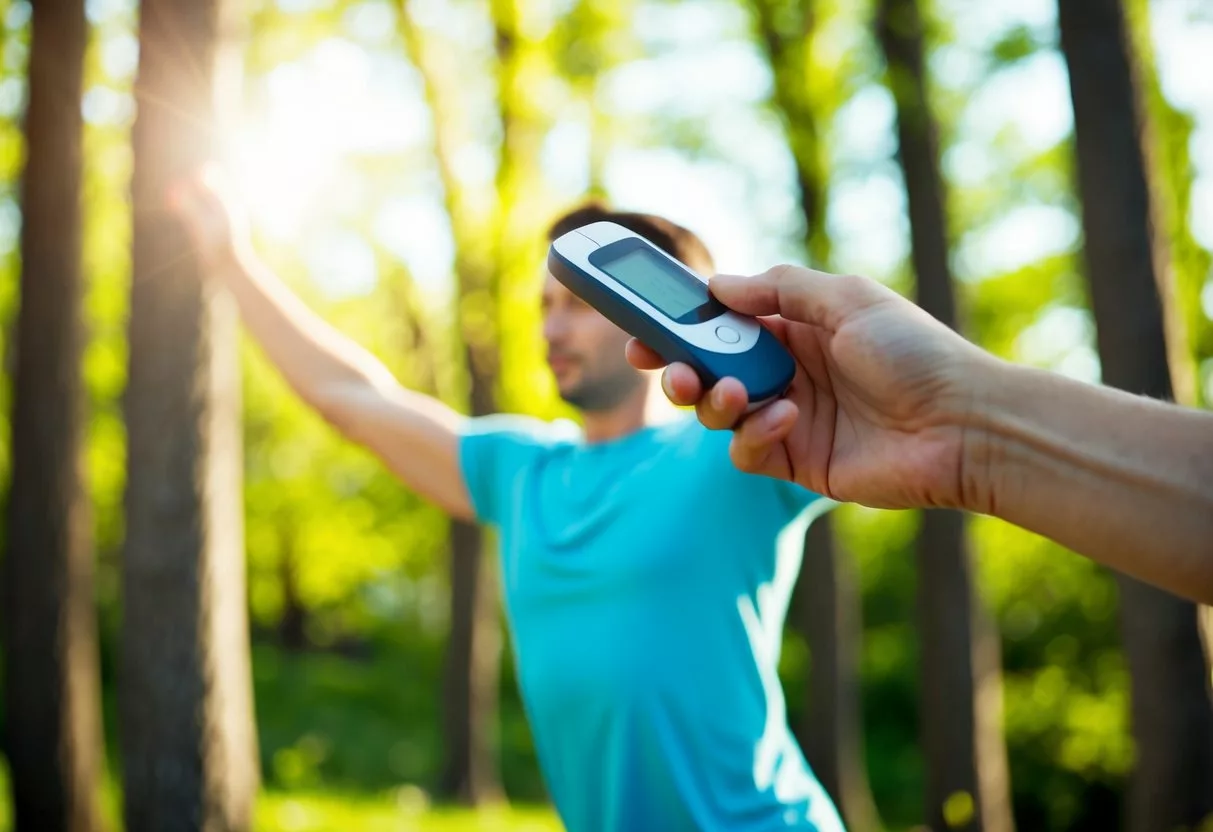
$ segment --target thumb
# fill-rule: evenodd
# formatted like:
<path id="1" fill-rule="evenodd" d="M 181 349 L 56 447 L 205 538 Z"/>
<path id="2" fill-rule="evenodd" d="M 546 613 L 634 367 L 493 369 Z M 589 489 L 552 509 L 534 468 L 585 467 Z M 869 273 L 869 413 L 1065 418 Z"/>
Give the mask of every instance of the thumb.
<path id="1" fill-rule="evenodd" d="M 725 305 L 742 314 L 754 316 L 779 315 L 785 319 L 822 327 L 833 330 L 848 316 L 863 308 L 886 299 L 891 290 L 871 279 L 847 275 L 837 275 L 796 266 L 781 265 L 754 276 L 716 275 L 709 280 L 710 292 Z"/>

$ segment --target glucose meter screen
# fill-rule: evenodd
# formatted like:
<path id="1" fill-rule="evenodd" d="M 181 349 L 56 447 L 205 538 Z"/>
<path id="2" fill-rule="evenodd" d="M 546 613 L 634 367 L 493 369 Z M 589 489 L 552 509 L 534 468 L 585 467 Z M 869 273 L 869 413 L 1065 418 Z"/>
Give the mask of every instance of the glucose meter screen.
<path id="1" fill-rule="evenodd" d="M 676 320 L 710 300 L 705 286 L 690 275 L 677 273 L 668 263 L 643 248 L 632 251 L 602 266 L 607 273 L 671 318 Z"/>

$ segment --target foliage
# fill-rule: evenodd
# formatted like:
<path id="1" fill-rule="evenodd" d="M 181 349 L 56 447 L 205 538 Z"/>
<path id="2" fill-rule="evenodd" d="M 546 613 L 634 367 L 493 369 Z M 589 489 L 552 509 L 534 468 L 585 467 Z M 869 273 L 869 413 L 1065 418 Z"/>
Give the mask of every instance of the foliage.
<path id="1" fill-rule="evenodd" d="M 536 297 L 545 220 L 590 192 L 672 216 L 702 232 L 731 268 L 759 270 L 778 258 L 804 259 L 794 157 L 770 105 L 774 78 L 749 23 L 761 5 L 777 33 L 796 32 L 800 3 L 744 0 L 518 3 L 522 56 L 511 88 L 486 74 L 494 44 L 487 3 L 414 3 L 427 52 L 436 58 L 457 146 L 452 165 L 473 221 L 459 234 L 481 230 L 497 189 L 498 91 L 505 89 L 529 131 L 522 172 L 507 182 L 509 227 L 493 229 L 493 245 L 508 253 L 502 306 L 478 311 L 502 335 L 500 397 L 511 409 L 565 416 L 543 362 Z M 258 828 L 549 829 L 551 815 L 539 810 L 476 817 L 417 809 L 438 772 L 441 653 L 445 630 L 447 520 L 301 404 L 250 342 L 243 349 L 245 517 L 258 725 L 267 792 L 258 810 Z M 303 89 L 296 132 L 277 132 L 242 168 L 277 198 L 254 201 L 258 248 L 312 307 L 380 356 L 405 383 L 464 408 L 463 336 L 454 324 L 454 227 L 432 151 L 433 114 L 389 0 L 249 0 L 243 100 L 251 123 L 283 106 L 284 90 Z M 1001 356 L 1094 380 L 1093 329 L 1076 264 L 1080 235 L 1071 175 L 1068 113 L 1035 123 L 1016 114 L 1048 111 L 1060 93 L 1052 17 L 1006 10 L 1015 4 L 932 0 L 930 68 L 950 196 L 949 234 L 968 335 Z M 1117 631 L 1115 584 L 1106 572 L 1042 539 L 981 518 L 970 525 L 980 587 L 1002 633 L 1006 733 L 1018 825 L 1026 829 L 1112 829 L 1133 755 L 1127 726 L 1129 689 Z M 122 538 L 124 339 L 130 232 L 128 197 L 135 2 L 90 2 L 93 29 L 86 78 L 85 240 L 88 415 L 87 470 L 97 532 L 107 735 L 113 737 L 114 636 L 121 613 L 116 564 Z M 814 64 L 790 76 L 813 81 L 798 105 L 822 121 L 816 137 L 827 233 L 814 252 L 840 271 L 861 271 L 906 290 L 905 221 L 881 66 L 868 29 L 870 3 L 816 2 Z M 839 534 L 857 562 L 863 602 L 862 709 L 870 781 L 883 818 L 900 830 L 918 823 L 923 774 L 917 734 L 913 556 L 914 514 L 848 507 L 837 512 Z M 1201 307 L 1212 260 L 1192 228 L 1197 140 L 1210 115 L 1177 110 L 1154 81 L 1148 89 L 1180 307 L 1193 360 L 1213 379 L 1213 327 Z M 26 2 L 0 0 L 0 361 L 11 366 L 9 329 L 15 308 Z M 506 651 L 499 733 L 502 776 L 511 799 L 530 805 L 545 797 Z M 323 116 L 353 117 L 312 85 L 329 70 L 352 85 L 341 94 L 391 89 L 374 121 L 390 125 L 365 142 Z M 791 720 L 801 714 L 812 658 L 797 635 L 787 634 L 782 668 Z M 302 616 L 303 644 L 283 650 L 288 614 Z M 0 379 L 0 431 L 7 435 L 8 375 Z M 1141 2 L 1133 6 L 1138 34 L 1148 22 Z M 7 472 L 8 448 L 0 441 L 0 473 Z M 977 10 L 999 7 L 1000 24 Z"/>
<path id="2" fill-rule="evenodd" d="M 254 652 L 254 679 L 263 766 L 269 788 L 286 791 L 327 788 L 347 792 L 378 792 L 409 786 L 430 793 L 441 760 L 440 701 L 436 694 L 440 668 L 439 639 L 383 640 L 356 656 L 289 654 L 261 644 Z M 521 705 L 513 691 L 513 679 L 506 673 L 500 717 L 500 757 L 504 784 L 512 797 L 522 802 L 539 802 L 545 797 Z"/>

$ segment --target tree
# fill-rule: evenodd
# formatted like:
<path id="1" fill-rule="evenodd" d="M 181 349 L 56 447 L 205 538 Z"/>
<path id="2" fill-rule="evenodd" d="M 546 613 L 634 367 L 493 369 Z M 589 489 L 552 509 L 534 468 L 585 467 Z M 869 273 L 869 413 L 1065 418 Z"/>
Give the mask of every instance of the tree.
<path id="1" fill-rule="evenodd" d="M 533 279 L 537 268 L 535 236 L 542 206 L 538 187 L 540 147 L 549 119 L 529 85 L 533 72 L 548 60 L 524 26 L 519 4 L 514 0 L 495 0 L 487 5 L 491 47 L 487 60 L 493 89 L 485 121 L 494 130 L 495 174 L 491 189 L 478 189 L 462 181 L 452 161 L 466 141 L 466 92 L 456 88 L 454 60 L 466 64 L 471 50 L 442 48 L 438 37 L 424 37 L 407 0 L 398 0 L 398 10 L 406 50 L 422 76 L 433 125 L 433 150 L 455 248 L 456 317 L 467 380 L 466 409 L 473 417 L 527 405 L 523 398 L 533 399 L 532 376 L 509 377 L 507 366 L 525 366 L 527 339 L 520 337 L 534 313 L 524 307 L 520 287 Z M 477 526 L 456 521 L 451 532 L 451 627 L 444 672 L 445 727 L 447 758 L 439 786 L 440 794 L 468 803 L 494 798 L 501 792 L 490 734 L 496 723 L 501 639 L 496 571 L 485 567 L 486 540 Z"/>
<path id="2" fill-rule="evenodd" d="M 858 669 L 862 627 L 860 606 L 849 555 L 838 542 L 829 513 L 817 518 L 806 532 L 803 562 L 793 604 L 794 625 L 805 634 L 812 661 L 806 717 L 797 733 L 812 767 L 837 805 L 849 829 L 878 829 L 879 819 L 867 776 L 863 750 Z M 833 75 L 822 78 L 811 77 L 812 50 L 820 3 L 812 0 L 752 0 L 752 23 L 773 77 L 771 104 L 779 116 L 796 171 L 805 255 L 814 268 L 828 269 L 831 248 L 825 225 L 828 186 L 822 133 L 840 98 L 842 79 Z"/>
<path id="3" fill-rule="evenodd" d="M 1153 145 L 1141 81 L 1120 0 L 1062 0 L 1059 4 L 1060 40 L 1067 64 L 1074 113 L 1077 187 L 1081 199 L 1085 264 L 1104 384 L 1162 400 L 1174 396 L 1165 325 L 1167 307 L 1173 302 L 1167 275 L 1166 222 L 1160 222 L 1147 162 Z M 1213 715 L 1209 695 L 1209 672 L 1202 646 L 1196 606 L 1124 576 L 1118 576 L 1122 631 L 1131 680 L 1131 717 L 1137 757 L 1128 800 L 1128 828 L 1136 831 L 1193 828 L 1213 814 Z"/>
<path id="4" fill-rule="evenodd" d="M 981 607 L 974 584 L 963 513 L 935 510 L 925 512 L 917 543 L 921 733 L 927 762 L 926 819 L 929 828 L 1013 829 L 1005 748 L 1001 731 L 1001 658 L 996 632 Z M 959 330 L 959 320 L 948 261 L 945 187 L 941 175 L 935 123 L 929 102 L 924 57 L 923 27 L 916 0 L 880 0 L 875 27 L 886 61 L 886 81 L 896 104 L 899 163 L 905 180 L 918 304 L 946 325 Z"/>
<path id="5" fill-rule="evenodd" d="M 450 560 L 450 627 L 443 671 L 444 730 L 446 755 L 437 790 L 441 796 L 470 805 L 497 799 L 502 794 L 491 735 L 496 724 L 501 642 L 497 585 L 485 563 L 486 541 L 478 525 L 454 520 L 451 531 Z M 495 411 L 500 338 L 496 322 L 496 308 L 500 293 L 493 246 L 476 242 L 493 236 L 484 233 L 485 219 L 478 217 L 454 170 L 452 158 L 458 145 L 456 109 L 447 104 L 453 92 L 444 88 L 445 78 L 405 0 L 399 0 L 398 11 L 405 48 L 421 74 L 434 125 L 433 151 L 455 244 L 454 270 L 457 288 L 457 323 L 461 336 L 467 380 L 467 411 L 475 418 Z M 495 51 L 499 75 L 505 74 L 516 47 L 512 4 L 493 3 L 492 7 Z M 499 81 L 497 99 L 502 134 L 498 168 L 498 187 L 507 170 L 500 160 L 509 154 L 512 124 Z"/>
<path id="6" fill-rule="evenodd" d="M 33 6 L 29 77 L 29 101 L 25 126 L 27 160 L 22 184 L 21 303 L 16 326 L 17 349 L 11 429 L 12 466 L 3 572 L 4 595 L 6 748 L 12 771 L 13 810 L 17 829 L 89 831 L 100 827 L 97 782 L 102 746 L 91 517 L 82 479 L 82 330 L 81 207 L 82 133 L 81 100 L 87 28 L 83 0 L 47 0 Z"/>
<path id="7" fill-rule="evenodd" d="M 861 607 L 850 554 L 843 548 L 828 513 L 814 520 L 805 534 L 803 576 L 796 585 L 796 615 L 809 643 L 811 658 L 807 716 L 799 730 L 811 766 L 838 807 L 848 829 L 858 832 L 882 828 L 867 774 L 862 739 L 859 651 L 862 630 Z"/>
<path id="8" fill-rule="evenodd" d="M 135 214 L 126 406 L 128 461 L 119 696 L 127 830 L 250 829 L 259 773 L 253 717 L 244 569 L 239 398 L 235 307 L 202 272 L 179 220 L 165 210 L 167 192 L 176 178 L 193 172 L 211 154 L 219 71 L 231 68 L 220 49 L 220 33 L 228 31 L 217 0 L 144 0 L 140 18 L 132 194 Z"/>

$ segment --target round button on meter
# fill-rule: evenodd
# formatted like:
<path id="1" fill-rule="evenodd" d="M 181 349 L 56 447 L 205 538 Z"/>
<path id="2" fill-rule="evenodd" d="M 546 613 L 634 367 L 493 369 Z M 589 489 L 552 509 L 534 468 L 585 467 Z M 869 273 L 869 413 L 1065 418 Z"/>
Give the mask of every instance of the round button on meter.
<path id="1" fill-rule="evenodd" d="M 715 334 L 723 343 L 734 344 L 740 340 L 740 333 L 735 329 L 726 325 L 716 327 Z"/>

